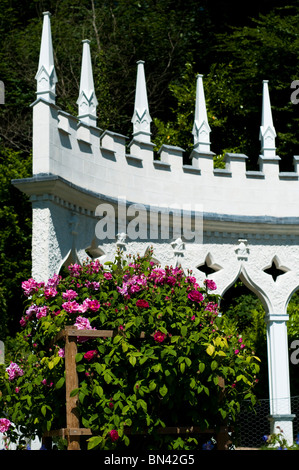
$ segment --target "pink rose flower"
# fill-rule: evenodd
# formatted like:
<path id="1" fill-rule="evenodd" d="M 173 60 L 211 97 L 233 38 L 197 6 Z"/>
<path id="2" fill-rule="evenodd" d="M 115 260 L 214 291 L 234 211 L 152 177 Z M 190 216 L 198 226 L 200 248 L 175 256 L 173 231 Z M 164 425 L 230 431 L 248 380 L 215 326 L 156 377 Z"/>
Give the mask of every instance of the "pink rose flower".
<path id="1" fill-rule="evenodd" d="M 74 301 L 69 301 L 62 304 L 62 308 L 68 313 L 75 313 L 77 312 L 79 308 L 79 304 L 76 301 L 72 300 Z"/>
<path id="2" fill-rule="evenodd" d="M 50 286 L 51 287 L 47 287 L 44 292 L 46 299 L 55 297 L 57 295 L 57 291 L 54 287 Z"/>
<path id="3" fill-rule="evenodd" d="M 100 304 L 97 299 L 93 300 L 88 298 L 84 300 L 83 304 L 89 309 L 94 312 L 95 312 L 100 309 Z"/>
<path id="4" fill-rule="evenodd" d="M 1 418 L 0 421 L 0 432 L 3 433 L 7 432 L 11 425 L 11 422 L 9 420 L 5 418 Z"/>
<path id="5" fill-rule="evenodd" d="M 63 358 L 64 356 L 65 358 L 65 352 L 64 348 L 60 348 L 58 352 L 58 356 Z"/>
<path id="6" fill-rule="evenodd" d="M 80 330 L 81 329 L 92 329 L 90 323 L 88 319 L 84 317 L 78 316 L 74 325 L 75 326 Z"/>
<path id="7" fill-rule="evenodd" d="M 148 302 L 143 299 L 138 299 L 136 302 L 136 306 L 140 308 L 148 308 L 149 306 Z"/>
<path id="8" fill-rule="evenodd" d="M 203 296 L 200 292 L 196 290 L 191 290 L 188 295 L 188 299 L 192 301 L 193 302 L 199 302 L 203 301 Z"/>
<path id="9" fill-rule="evenodd" d="M 87 351 L 84 355 L 84 357 L 87 361 L 91 361 L 97 354 L 97 350 L 89 350 L 91 351 Z"/>
<path id="10" fill-rule="evenodd" d="M 77 292 L 71 289 L 68 290 L 62 294 L 62 297 L 68 301 L 70 301 L 77 297 Z"/>
<path id="11" fill-rule="evenodd" d="M 207 288 L 207 289 L 212 290 L 216 290 L 217 288 L 216 284 L 213 280 L 207 279 L 206 278 L 204 282 Z"/>
<path id="12" fill-rule="evenodd" d="M 119 439 L 119 435 L 117 430 L 111 430 L 110 433 L 110 437 L 112 441 L 113 442 L 117 441 Z"/>
<path id="13" fill-rule="evenodd" d="M 112 278 L 112 274 L 107 272 L 106 273 L 105 271 L 104 276 L 106 280 L 111 280 Z"/>
<path id="14" fill-rule="evenodd" d="M 11 362 L 11 364 L 6 369 L 7 374 L 8 372 L 9 380 L 11 381 L 16 378 L 22 376 L 24 373 L 22 369 L 15 363 Z"/>
<path id="15" fill-rule="evenodd" d="M 46 306 L 42 306 L 44 307 L 39 307 L 37 312 L 36 314 L 36 318 L 39 319 L 42 317 L 46 317 L 48 314 L 48 307 Z"/>
<path id="16" fill-rule="evenodd" d="M 160 332 L 159 330 L 155 332 L 154 336 L 154 340 L 157 342 L 161 343 L 165 340 L 166 336 L 166 334 L 161 332 L 161 330 Z"/>
<path id="17" fill-rule="evenodd" d="M 25 295 L 28 297 L 30 296 L 38 290 L 39 284 L 32 278 L 31 278 L 26 281 L 23 281 L 21 285 Z"/>

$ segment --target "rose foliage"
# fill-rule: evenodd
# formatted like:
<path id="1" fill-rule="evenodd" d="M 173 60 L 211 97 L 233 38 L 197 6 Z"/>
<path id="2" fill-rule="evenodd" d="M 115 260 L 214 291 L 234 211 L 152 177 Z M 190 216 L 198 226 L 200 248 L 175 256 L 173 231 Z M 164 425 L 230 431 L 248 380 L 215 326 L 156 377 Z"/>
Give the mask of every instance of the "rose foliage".
<path id="1" fill-rule="evenodd" d="M 147 436 L 149 448 L 192 448 L 198 444 L 195 438 L 184 439 L 157 434 L 158 428 L 172 426 L 200 426 L 203 430 L 234 421 L 240 409 L 240 404 L 245 398 L 255 404 L 254 388 L 259 370 L 259 360 L 225 317 L 219 316 L 218 297 L 214 294 L 215 284 L 209 279 L 200 287 L 191 272 L 184 273 L 181 268 L 167 267 L 163 269 L 151 262 L 152 252 L 143 257 L 125 257 L 118 252 L 114 262 L 102 264 L 96 260 L 80 265 L 75 264 L 68 267 L 69 274 L 65 278 L 55 275 L 45 283 L 39 283 L 32 279 L 23 282 L 22 286 L 27 299 L 24 314 L 21 320 L 22 333 L 27 345 L 23 354 L 2 367 L 0 375 L 0 417 L 3 428 L 13 441 L 17 427 L 26 436 L 41 435 L 46 431 L 66 427 L 65 394 L 64 341 L 52 342 L 56 334 L 67 325 L 76 325 L 78 329 L 113 329 L 116 335 L 111 338 L 84 338 L 78 333 L 78 352 L 76 358 L 79 388 L 71 393 L 78 396 L 78 410 L 82 427 L 91 428 L 93 435 L 87 441 L 88 449 L 103 449 L 120 448 L 133 444 L 135 433 Z"/>

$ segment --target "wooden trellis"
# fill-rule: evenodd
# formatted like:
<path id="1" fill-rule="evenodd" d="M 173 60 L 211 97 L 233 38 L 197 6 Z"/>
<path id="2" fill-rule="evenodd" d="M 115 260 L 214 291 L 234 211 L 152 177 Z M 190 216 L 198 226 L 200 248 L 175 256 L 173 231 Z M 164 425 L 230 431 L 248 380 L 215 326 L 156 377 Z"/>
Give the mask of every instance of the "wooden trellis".
<path id="1" fill-rule="evenodd" d="M 77 337 L 102 338 L 114 337 L 118 332 L 114 330 L 79 330 L 74 326 L 66 326 L 54 339 L 55 342 L 64 337 L 65 341 L 65 375 L 66 397 L 66 428 L 46 432 L 43 436 L 43 442 L 48 449 L 52 449 L 52 437 L 58 436 L 67 439 L 67 450 L 80 450 L 80 440 L 81 436 L 92 436 L 91 429 L 80 427 L 80 418 L 77 409 L 77 405 L 78 395 L 71 396 L 71 392 L 79 387 L 78 373 L 76 369 Z M 177 426 L 173 427 L 157 428 L 157 433 L 167 435 L 178 434 L 182 435 L 187 434 L 200 434 L 215 435 L 217 443 L 217 450 L 227 450 L 231 442 L 228 427 L 222 426 L 217 432 L 213 429 L 202 430 L 197 426 L 182 427 Z M 132 430 L 128 427 L 124 432 L 129 435 Z M 144 337 L 143 333 L 140 337 Z"/>

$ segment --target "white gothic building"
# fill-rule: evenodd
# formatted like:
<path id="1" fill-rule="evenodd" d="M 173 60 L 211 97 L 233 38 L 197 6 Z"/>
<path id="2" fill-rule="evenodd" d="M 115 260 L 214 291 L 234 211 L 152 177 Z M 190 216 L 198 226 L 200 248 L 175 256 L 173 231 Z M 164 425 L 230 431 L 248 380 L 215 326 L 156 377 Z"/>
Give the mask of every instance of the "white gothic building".
<path id="1" fill-rule="evenodd" d="M 119 245 L 125 252 L 144 254 L 148 247 L 153 246 L 155 259 L 163 266 L 178 263 L 185 269 L 192 269 L 200 284 L 207 275 L 197 268 L 207 264 L 212 272 L 208 275 L 217 285 L 217 293 L 222 295 L 239 279 L 258 296 L 264 306 L 267 335 L 270 407 L 269 432 L 275 431 L 277 425 L 281 426 L 289 442 L 293 441 L 293 415 L 291 410 L 287 329 L 287 306 L 292 295 L 299 287 L 299 157 L 295 156 L 293 172 L 281 173 L 279 166 L 280 158 L 276 153 L 274 129 L 267 80 L 263 82 L 262 117 L 260 131 L 261 151 L 258 157 L 259 171 L 246 171 L 246 155 L 229 153 L 225 155 L 225 169 L 214 169 L 202 76 L 198 75 L 193 129 L 190 129 L 190 138 L 195 139 L 189 166 L 183 163 L 183 148 L 165 145 L 155 154 L 151 134 L 151 119 L 149 111 L 143 61 L 138 61 L 135 102 L 132 112 L 132 137 L 97 128 L 97 101 L 93 80 L 89 41 L 83 41 L 83 54 L 77 116 L 73 116 L 57 107 L 55 89 L 57 81 L 54 65 L 50 21 L 50 15 L 47 11 L 44 15 L 39 65 L 36 76 L 37 85 L 36 100 L 32 105 L 33 115 L 33 177 L 13 181 L 14 185 L 30 197 L 33 212 L 32 275 L 36 280 L 45 281 L 65 265 L 74 262 L 82 263 L 87 257 L 98 258 L 103 262 L 112 259 Z M 275 279 L 266 271 L 274 264 L 280 275 Z M 186 224 L 185 230 L 180 232 L 182 218 Z M 172 236 L 167 236 L 168 227 Z"/>

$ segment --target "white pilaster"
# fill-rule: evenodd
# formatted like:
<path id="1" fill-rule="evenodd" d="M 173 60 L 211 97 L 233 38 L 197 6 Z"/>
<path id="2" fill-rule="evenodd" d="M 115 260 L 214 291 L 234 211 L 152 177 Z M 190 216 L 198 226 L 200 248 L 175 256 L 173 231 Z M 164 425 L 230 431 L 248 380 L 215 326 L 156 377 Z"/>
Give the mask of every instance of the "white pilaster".
<path id="1" fill-rule="evenodd" d="M 90 48 L 90 40 L 83 40 L 83 48 L 81 70 L 80 86 L 79 95 L 77 102 L 78 108 L 78 116 L 81 121 L 89 125 L 96 126 L 96 110 L 98 103 L 95 92 L 91 59 Z"/>
<path id="2" fill-rule="evenodd" d="M 266 317 L 267 327 L 268 368 L 269 382 L 270 416 L 270 433 L 280 433 L 278 427 L 283 430 L 283 434 L 289 444 L 293 444 L 293 426 L 292 422 L 295 416 L 291 414 L 290 386 L 289 371 L 289 356 L 287 334 L 287 322 L 289 318 L 287 314 L 277 315 L 272 314 Z"/>

